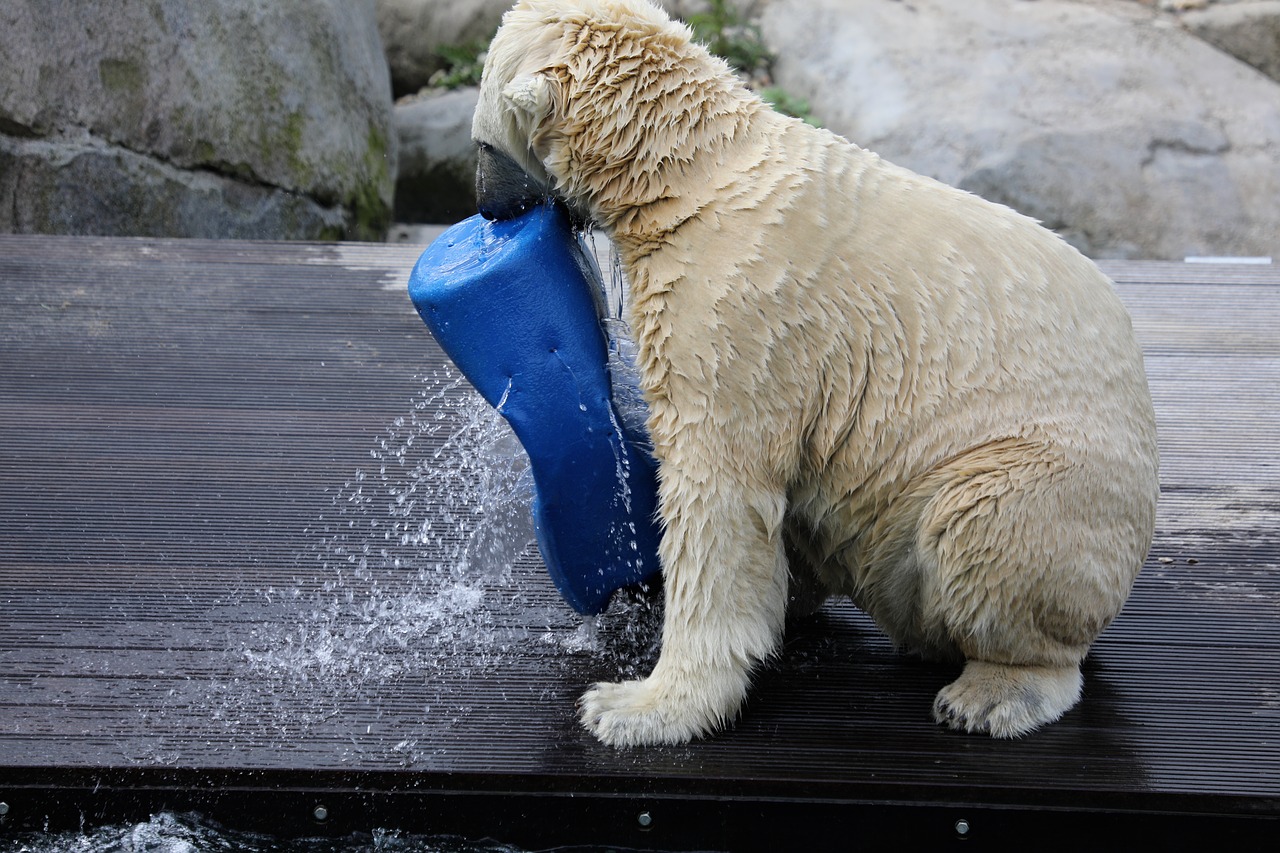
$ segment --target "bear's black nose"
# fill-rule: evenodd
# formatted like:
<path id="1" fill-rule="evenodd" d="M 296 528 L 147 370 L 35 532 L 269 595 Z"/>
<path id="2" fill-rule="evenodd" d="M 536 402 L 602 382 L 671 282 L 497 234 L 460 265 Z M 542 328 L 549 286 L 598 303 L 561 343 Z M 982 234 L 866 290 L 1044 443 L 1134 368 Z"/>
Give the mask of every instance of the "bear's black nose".
<path id="1" fill-rule="evenodd" d="M 476 194 L 479 211 L 486 219 L 499 221 L 514 218 L 546 198 L 547 191 L 509 156 L 488 143 L 480 142 L 477 147 Z"/>

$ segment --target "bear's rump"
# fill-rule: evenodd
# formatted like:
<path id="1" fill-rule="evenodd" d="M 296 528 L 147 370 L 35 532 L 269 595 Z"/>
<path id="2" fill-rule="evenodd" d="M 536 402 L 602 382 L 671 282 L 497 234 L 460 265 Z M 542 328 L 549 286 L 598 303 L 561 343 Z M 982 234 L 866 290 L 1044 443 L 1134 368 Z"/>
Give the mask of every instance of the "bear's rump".
<path id="1" fill-rule="evenodd" d="M 1154 523 L 1154 493 L 1134 486 L 1132 478 L 1143 479 L 1142 471 L 1102 470 L 1092 459 L 1068 457 L 1051 446 L 1011 438 L 975 448 L 936 467 L 888 496 L 873 497 L 871 482 L 819 511 L 820 518 L 792 520 L 793 538 L 809 535 L 809 550 L 799 549 L 831 592 L 846 593 L 898 644 L 932 658 L 973 657 L 996 660 L 1020 657 L 1020 662 L 1055 663 L 1077 659 L 1122 606 L 1144 557 Z M 808 503 L 792 507 L 815 513 L 813 490 Z"/>

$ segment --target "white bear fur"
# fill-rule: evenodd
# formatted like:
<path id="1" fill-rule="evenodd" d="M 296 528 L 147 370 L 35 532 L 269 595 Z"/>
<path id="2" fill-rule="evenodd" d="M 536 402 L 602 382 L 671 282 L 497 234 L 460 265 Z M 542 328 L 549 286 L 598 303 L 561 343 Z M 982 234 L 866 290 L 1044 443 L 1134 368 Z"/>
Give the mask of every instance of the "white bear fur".
<path id="1" fill-rule="evenodd" d="M 932 658 L 966 660 L 963 672 L 935 699 L 934 719 L 952 728 L 1011 738 L 1058 718 L 1080 698 L 1080 663 L 1097 634 L 1119 613 L 1150 545 L 1158 490 L 1155 422 L 1140 351 L 1114 287 L 1090 261 L 1027 217 L 895 166 L 833 134 L 777 114 L 741 85 L 725 64 L 691 41 L 689 32 L 645 0 L 522 0 L 508 14 L 489 52 L 473 129 L 476 140 L 504 150 L 566 202 L 589 215 L 616 244 L 629 280 L 629 311 L 660 475 L 665 618 L 661 658 L 645 680 L 595 686 L 579 702 L 583 725 L 609 745 L 680 743 L 713 731 L 737 715 L 754 665 L 776 653 L 789 598 L 846 593 L 898 644 Z"/>

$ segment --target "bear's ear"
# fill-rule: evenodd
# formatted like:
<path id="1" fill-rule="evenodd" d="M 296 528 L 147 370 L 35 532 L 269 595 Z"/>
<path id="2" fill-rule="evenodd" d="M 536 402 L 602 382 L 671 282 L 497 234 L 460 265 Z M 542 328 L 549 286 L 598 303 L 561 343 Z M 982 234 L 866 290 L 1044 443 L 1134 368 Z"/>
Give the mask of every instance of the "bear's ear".
<path id="1" fill-rule="evenodd" d="M 518 76 L 502 90 L 503 97 L 513 106 L 522 112 L 535 123 L 546 117 L 550 111 L 553 99 L 552 84 L 549 78 L 543 74 Z"/>

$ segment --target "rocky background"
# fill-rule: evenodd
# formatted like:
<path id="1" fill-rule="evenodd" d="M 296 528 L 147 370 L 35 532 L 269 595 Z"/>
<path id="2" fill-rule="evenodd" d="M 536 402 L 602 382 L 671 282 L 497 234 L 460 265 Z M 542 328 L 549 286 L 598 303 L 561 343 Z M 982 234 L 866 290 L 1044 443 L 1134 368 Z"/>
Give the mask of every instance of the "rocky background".
<path id="1" fill-rule="evenodd" d="M 390 222 L 396 146 L 388 70 L 377 27 L 374 0 L 98 0 L 55 4 L 45 0 L 0 1 L 0 231 L 117 235 L 272 238 L 382 238 Z"/>
<path id="2" fill-rule="evenodd" d="M 0 231 L 270 238 L 382 238 L 391 223 L 453 222 L 474 213 L 469 123 L 477 95 L 468 82 L 509 0 L 103 0 L 49 15 L 42 0 L 0 2 Z M 792 107 L 892 161 L 1012 206 L 1045 222 L 1094 257 L 1181 258 L 1187 255 L 1280 255 L 1280 0 L 660 0 L 676 15 L 727 13 L 731 39 L 756 40 L 770 53 L 752 71 L 753 84 L 785 92 Z"/>

